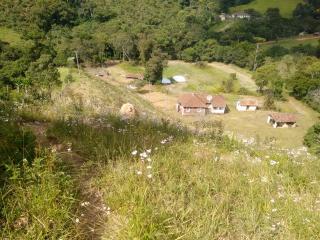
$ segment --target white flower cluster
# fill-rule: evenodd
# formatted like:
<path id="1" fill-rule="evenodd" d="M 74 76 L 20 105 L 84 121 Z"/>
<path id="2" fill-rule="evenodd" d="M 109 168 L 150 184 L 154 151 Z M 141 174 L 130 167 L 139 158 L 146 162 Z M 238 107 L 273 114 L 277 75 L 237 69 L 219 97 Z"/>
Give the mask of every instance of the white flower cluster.
<path id="1" fill-rule="evenodd" d="M 141 164 L 141 168 L 137 170 L 136 169 L 136 174 L 139 175 L 143 175 L 143 169 L 146 173 L 147 178 L 151 179 L 153 177 L 152 172 L 152 164 L 151 166 L 152 161 L 151 157 L 152 149 L 148 149 L 140 153 L 136 150 L 135 150 L 130 153 L 134 156 L 138 156 L 140 158 Z M 156 151 L 158 148 L 153 149 Z"/>
<path id="2" fill-rule="evenodd" d="M 159 143 L 164 144 L 169 143 L 173 140 L 173 136 L 168 136 L 170 137 L 164 139 Z"/>

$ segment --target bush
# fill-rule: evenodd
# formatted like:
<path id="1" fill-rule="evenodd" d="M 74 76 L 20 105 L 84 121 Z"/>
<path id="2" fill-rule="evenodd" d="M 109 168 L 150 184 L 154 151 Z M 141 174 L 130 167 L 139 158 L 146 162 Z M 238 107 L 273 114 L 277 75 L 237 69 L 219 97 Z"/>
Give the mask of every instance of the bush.
<path id="1" fill-rule="evenodd" d="M 31 132 L 19 127 L 16 123 L 10 123 L 11 119 L 6 119 L 4 120 L 0 120 L 0 184 L 6 181 L 8 177 L 5 170 L 7 165 L 13 165 L 17 166 L 17 167 L 21 165 L 23 159 L 32 160 L 35 156 L 35 136 Z"/>
<path id="2" fill-rule="evenodd" d="M 276 109 L 274 96 L 273 94 L 269 92 L 269 94 L 268 92 L 265 96 L 264 105 L 263 103 L 263 108 L 267 110 L 274 110 Z"/>
<path id="3" fill-rule="evenodd" d="M 310 128 L 305 136 L 304 141 L 304 145 L 306 145 L 310 150 L 316 154 L 320 155 L 320 123 L 318 123 L 313 126 L 313 127 Z"/>
<path id="4" fill-rule="evenodd" d="M 237 92 L 238 95 L 253 95 L 253 93 L 249 90 L 244 87 L 240 87 Z"/>

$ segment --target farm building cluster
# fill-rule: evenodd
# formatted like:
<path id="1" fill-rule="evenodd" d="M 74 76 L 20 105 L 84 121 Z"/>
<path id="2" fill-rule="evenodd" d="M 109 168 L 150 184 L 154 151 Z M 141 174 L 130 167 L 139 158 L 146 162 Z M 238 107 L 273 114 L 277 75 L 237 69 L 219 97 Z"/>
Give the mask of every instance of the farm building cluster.
<path id="1" fill-rule="evenodd" d="M 221 95 L 212 95 L 201 93 L 187 93 L 179 96 L 176 106 L 176 110 L 183 116 L 204 116 L 208 114 L 226 114 L 229 110 L 225 98 Z M 295 115 L 288 113 L 270 113 L 267 118 L 267 122 L 275 128 L 282 128 L 297 127 L 297 119 Z M 236 102 L 236 109 L 241 112 L 248 111 L 257 111 L 259 107 L 259 101 L 252 99 L 243 99 Z"/>

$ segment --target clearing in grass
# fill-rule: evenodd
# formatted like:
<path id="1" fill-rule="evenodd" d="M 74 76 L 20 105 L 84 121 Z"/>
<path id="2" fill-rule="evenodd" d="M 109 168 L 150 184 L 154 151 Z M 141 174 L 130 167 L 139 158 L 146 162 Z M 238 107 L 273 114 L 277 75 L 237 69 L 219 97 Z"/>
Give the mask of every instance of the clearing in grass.
<path id="1" fill-rule="evenodd" d="M 253 9 L 261 13 L 265 13 L 268 8 L 279 8 L 280 10 L 281 15 L 288 18 L 292 16 L 293 11 L 296 7 L 298 3 L 302 3 L 305 1 L 301 0 L 255 0 L 247 4 L 238 6 L 231 8 L 231 12 L 237 12 L 242 11 L 248 9 Z"/>

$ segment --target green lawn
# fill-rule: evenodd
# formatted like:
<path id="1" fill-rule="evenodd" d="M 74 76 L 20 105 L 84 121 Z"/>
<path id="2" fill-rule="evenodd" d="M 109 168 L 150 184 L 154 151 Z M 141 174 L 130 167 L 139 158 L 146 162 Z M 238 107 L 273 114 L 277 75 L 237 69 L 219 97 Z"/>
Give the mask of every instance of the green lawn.
<path id="1" fill-rule="evenodd" d="M 231 8 L 231 12 L 235 12 L 242 11 L 248 9 L 254 9 L 257 11 L 261 13 L 265 13 L 268 8 L 279 8 L 281 13 L 283 17 L 291 17 L 293 11 L 296 7 L 298 3 L 300 3 L 305 2 L 302 0 L 256 0 L 248 4 L 237 6 L 238 7 Z"/>
<path id="2" fill-rule="evenodd" d="M 303 45 L 307 45 L 309 44 L 313 46 L 317 46 L 319 43 L 319 39 L 312 39 L 300 40 L 296 38 L 287 38 L 289 39 L 284 39 L 277 41 L 274 42 L 269 44 L 262 45 L 263 48 L 266 48 L 271 47 L 275 45 L 279 45 L 283 47 L 290 48 L 297 46 L 301 44 Z"/>
<path id="3" fill-rule="evenodd" d="M 123 62 L 119 64 L 119 65 L 125 72 L 135 74 L 139 73 L 143 73 L 145 68 L 140 65 L 131 63 L 132 62 Z"/>
<path id="4" fill-rule="evenodd" d="M 169 63 L 166 69 L 165 67 L 164 76 L 169 78 L 176 75 L 180 75 L 185 76 L 187 80 L 187 84 L 182 84 L 179 86 L 183 86 L 183 90 L 192 91 L 218 92 L 221 86 L 222 82 L 229 78 L 229 74 L 226 73 L 218 69 L 208 66 L 201 68 L 189 63 L 179 62 L 174 61 Z M 236 87 L 239 87 L 238 83 Z M 178 85 L 180 84 L 175 84 Z"/>

